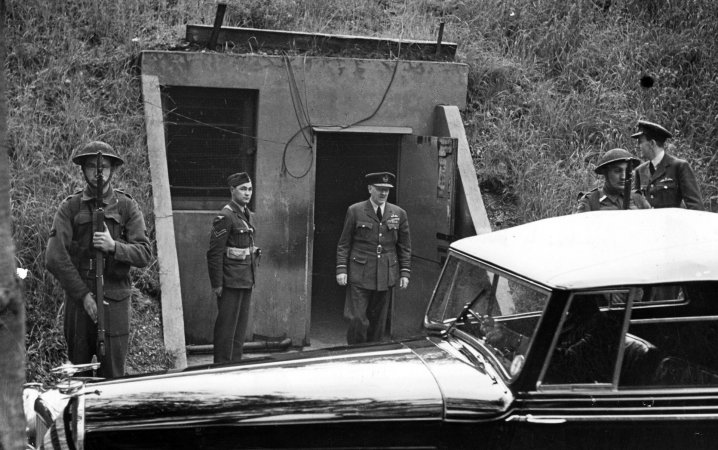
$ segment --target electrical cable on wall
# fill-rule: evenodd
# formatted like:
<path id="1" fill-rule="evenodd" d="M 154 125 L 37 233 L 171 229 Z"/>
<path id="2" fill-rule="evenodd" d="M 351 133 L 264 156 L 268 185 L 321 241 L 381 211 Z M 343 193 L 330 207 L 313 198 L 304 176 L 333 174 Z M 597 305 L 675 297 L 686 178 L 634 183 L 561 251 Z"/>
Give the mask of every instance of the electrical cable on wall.
<path id="1" fill-rule="evenodd" d="M 310 171 L 312 167 L 312 163 L 310 163 L 305 171 L 300 175 L 296 175 L 291 172 L 286 165 L 287 152 L 289 145 L 300 133 L 303 134 L 304 129 L 302 128 L 293 134 L 291 138 L 287 142 L 284 147 L 282 157 L 282 165 L 281 172 L 287 174 L 293 178 L 300 179 L 306 176 Z M 313 152 L 313 147 L 309 145 L 310 152 Z M 313 163 L 313 157 L 312 160 Z"/>

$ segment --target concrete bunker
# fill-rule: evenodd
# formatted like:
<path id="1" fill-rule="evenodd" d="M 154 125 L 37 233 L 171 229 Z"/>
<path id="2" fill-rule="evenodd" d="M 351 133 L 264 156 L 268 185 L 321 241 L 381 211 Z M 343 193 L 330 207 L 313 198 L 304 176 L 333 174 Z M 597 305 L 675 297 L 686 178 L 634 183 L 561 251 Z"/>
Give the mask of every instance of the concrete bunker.
<path id="1" fill-rule="evenodd" d="M 211 219 L 230 197 L 224 180 L 231 173 L 244 170 L 253 175 L 256 192 L 251 207 L 256 213 L 257 243 L 264 250 L 253 298 L 250 335 L 288 336 L 296 346 L 343 342 L 343 291 L 334 280 L 335 251 L 347 206 L 368 196 L 362 176 L 369 171 L 389 170 L 397 173 L 397 186 L 390 199 L 408 211 L 413 241 L 412 278 L 409 289 L 395 293 L 392 316 L 392 338 L 403 338 L 417 333 L 450 240 L 490 231 L 460 115 L 466 96 L 468 66 L 450 61 L 363 58 L 219 53 L 194 51 L 147 51 L 142 53 L 142 83 L 153 186 L 165 340 L 168 349 L 179 355 L 178 365 L 182 365 L 185 345 L 210 345 L 216 307 L 209 285 L 205 256 Z M 287 32 L 222 28 L 220 44 L 236 33 L 256 39 L 289 39 Z M 188 40 L 198 40 L 206 30 L 188 27 Z M 386 41 L 362 37 L 376 47 Z M 415 48 L 437 44 L 416 41 Z"/>

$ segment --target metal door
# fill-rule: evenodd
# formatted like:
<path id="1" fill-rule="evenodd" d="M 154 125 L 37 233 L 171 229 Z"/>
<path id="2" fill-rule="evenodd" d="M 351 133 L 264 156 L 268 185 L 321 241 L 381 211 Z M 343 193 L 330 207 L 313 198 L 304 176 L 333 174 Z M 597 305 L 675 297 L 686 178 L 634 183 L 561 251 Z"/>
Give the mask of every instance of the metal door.
<path id="1" fill-rule="evenodd" d="M 408 289 L 395 289 L 392 310 L 392 337 L 398 339 L 420 333 L 426 307 L 431 296 L 442 266 L 451 237 L 454 233 L 454 212 L 455 208 L 457 139 L 444 137 L 426 137 L 410 135 L 403 138 L 399 157 L 399 168 L 397 176 L 397 204 L 407 211 L 410 227 L 412 247 L 411 276 Z"/>

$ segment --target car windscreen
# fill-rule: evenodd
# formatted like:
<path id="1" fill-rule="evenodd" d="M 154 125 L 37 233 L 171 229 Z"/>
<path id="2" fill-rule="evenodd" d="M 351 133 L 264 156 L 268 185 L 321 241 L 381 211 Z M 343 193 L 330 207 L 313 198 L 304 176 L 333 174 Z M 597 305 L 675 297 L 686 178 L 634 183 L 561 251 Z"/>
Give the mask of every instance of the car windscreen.
<path id="1" fill-rule="evenodd" d="M 526 281 L 499 271 L 470 258 L 452 253 L 448 257 L 425 318 L 430 328 L 453 327 L 474 337 L 496 356 L 505 369 L 512 375 L 518 374 L 541 314 L 547 303 L 549 296 L 549 291 Z"/>

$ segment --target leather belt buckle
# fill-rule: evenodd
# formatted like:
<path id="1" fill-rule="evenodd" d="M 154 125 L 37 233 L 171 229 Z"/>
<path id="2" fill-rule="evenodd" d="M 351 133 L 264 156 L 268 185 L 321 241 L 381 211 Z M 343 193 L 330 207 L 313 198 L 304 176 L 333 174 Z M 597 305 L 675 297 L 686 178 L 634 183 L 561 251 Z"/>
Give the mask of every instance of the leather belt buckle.
<path id="1" fill-rule="evenodd" d="M 382 252 L 382 245 L 378 245 L 377 248 L 377 254 L 381 254 Z"/>

